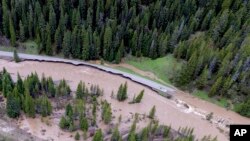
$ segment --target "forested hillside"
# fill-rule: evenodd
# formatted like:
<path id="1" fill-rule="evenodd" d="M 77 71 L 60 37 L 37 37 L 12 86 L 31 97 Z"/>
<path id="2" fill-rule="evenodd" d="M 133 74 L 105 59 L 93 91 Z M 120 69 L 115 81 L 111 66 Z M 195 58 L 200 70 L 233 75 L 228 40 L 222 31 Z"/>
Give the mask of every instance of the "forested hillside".
<path id="1" fill-rule="evenodd" d="M 250 21 L 250 0 L 70 0 L 1 0 L 0 13 L 0 34 L 9 38 L 12 46 L 16 46 L 18 42 L 23 42 L 28 39 L 35 40 L 39 46 L 39 52 L 51 55 L 61 53 L 66 57 L 88 60 L 102 58 L 108 61 L 119 63 L 123 57 L 129 54 L 139 57 L 149 57 L 153 59 L 164 56 L 169 53 L 173 53 L 176 58 L 188 61 L 181 71 L 177 73 L 176 77 L 173 81 L 179 86 L 194 86 L 200 89 L 209 89 L 209 96 L 226 97 L 232 100 L 233 103 L 245 102 L 237 107 L 236 110 L 243 115 L 250 116 Z"/>

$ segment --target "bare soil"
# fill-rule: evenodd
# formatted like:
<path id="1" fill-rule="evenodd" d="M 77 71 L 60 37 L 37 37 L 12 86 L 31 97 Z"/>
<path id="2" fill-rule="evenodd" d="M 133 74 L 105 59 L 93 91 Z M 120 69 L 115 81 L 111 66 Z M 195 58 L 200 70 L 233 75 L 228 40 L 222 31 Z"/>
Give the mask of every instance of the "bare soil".
<path id="1" fill-rule="evenodd" d="M 113 111 L 113 115 L 117 118 L 122 114 L 122 122 L 119 129 L 128 129 L 132 122 L 132 118 L 135 113 L 138 113 L 142 115 L 147 115 L 152 107 L 156 105 L 156 117 L 160 122 L 162 124 L 169 125 L 176 130 L 180 127 L 186 127 L 186 126 L 194 128 L 194 133 L 198 139 L 206 135 L 217 136 L 217 139 L 221 141 L 228 140 L 228 136 L 227 133 L 228 129 L 226 125 L 231 123 L 244 124 L 250 124 L 250 119 L 241 116 L 233 112 L 224 109 L 215 105 L 178 91 L 174 97 L 174 99 L 166 99 L 150 89 L 124 78 L 91 68 L 83 66 L 76 66 L 58 63 L 38 62 L 29 61 L 16 64 L 16 63 L 4 60 L 0 60 L 0 70 L 4 67 L 11 73 L 14 78 L 15 78 L 18 71 L 23 78 L 32 72 L 36 72 L 41 77 L 43 73 L 47 76 L 51 76 L 56 82 L 63 78 L 67 80 L 67 81 L 74 92 L 80 80 L 84 81 L 89 86 L 92 84 L 99 84 L 104 90 L 104 95 L 102 98 L 110 102 Z M 71 136 L 75 134 L 61 131 L 58 126 L 59 118 L 53 116 L 54 114 L 59 115 L 64 112 L 56 111 L 49 120 L 49 125 L 42 122 L 40 118 L 32 119 L 23 117 L 23 119 L 19 121 L 20 128 L 25 129 L 33 135 L 37 136 L 44 139 L 65 140 L 75 140 Z M 119 102 L 115 99 L 111 98 L 111 92 L 116 93 L 120 84 L 127 81 L 128 85 L 128 100 L 124 102 Z M 145 94 L 140 104 L 127 104 L 133 98 L 134 94 L 138 94 L 143 89 L 145 90 Z M 214 112 L 214 117 L 211 121 L 207 121 L 205 117 L 209 112 Z M 147 119 L 141 121 L 138 125 L 139 128 L 147 125 L 148 121 Z M 105 129 L 106 125 L 99 124 L 99 127 Z M 117 123 L 118 119 L 115 119 L 111 122 Z M 46 130 L 46 132 L 42 134 L 41 130 Z"/>

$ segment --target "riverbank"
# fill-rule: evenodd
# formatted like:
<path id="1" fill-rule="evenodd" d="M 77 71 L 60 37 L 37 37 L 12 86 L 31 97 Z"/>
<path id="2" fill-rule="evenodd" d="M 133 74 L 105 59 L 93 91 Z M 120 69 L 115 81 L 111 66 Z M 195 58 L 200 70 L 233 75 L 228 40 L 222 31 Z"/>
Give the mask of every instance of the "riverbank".
<path id="1" fill-rule="evenodd" d="M 101 86 L 104 90 L 105 95 L 102 97 L 112 104 L 112 109 L 120 111 L 118 114 L 122 114 L 124 117 L 129 116 L 131 112 L 134 114 L 138 112 L 142 114 L 148 113 L 152 106 L 156 105 L 157 112 L 156 115 L 161 124 L 170 125 L 175 129 L 178 130 L 179 127 L 184 127 L 186 126 L 194 128 L 194 132 L 198 139 L 206 135 L 210 134 L 213 136 L 217 136 L 218 140 L 228 140 L 227 131 L 228 129 L 225 124 L 234 123 L 243 124 L 250 123 L 249 119 L 243 117 L 233 112 L 229 111 L 217 106 L 207 102 L 202 101 L 198 99 L 190 97 L 185 97 L 178 93 L 176 98 L 172 100 L 167 99 L 159 95 L 155 92 L 148 88 L 134 82 L 128 79 L 115 75 L 110 74 L 96 69 L 84 66 L 75 66 L 67 64 L 29 61 L 22 62 L 18 64 L 4 60 L 0 60 L 0 70 L 4 67 L 15 77 L 18 71 L 23 78 L 32 72 L 37 72 L 40 77 L 43 73 L 47 76 L 51 76 L 55 81 L 59 80 L 63 78 L 67 80 L 73 91 L 76 90 L 77 85 L 80 80 L 84 81 L 87 84 L 97 84 Z M 143 88 L 145 91 L 145 97 L 140 105 L 130 105 L 126 103 L 118 102 L 110 97 L 112 91 L 116 92 L 120 84 L 128 81 L 128 93 L 129 99 L 133 98 L 134 94 L 140 92 Z M 214 109 L 214 120 L 217 121 L 223 118 L 224 122 L 219 123 L 213 122 L 212 124 L 204 118 L 208 114 L 212 111 Z M 206 129 L 206 132 L 203 130 Z M 224 131 L 222 134 L 222 130 Z M 122 111 L 118 110 L 121 109 Z"/>

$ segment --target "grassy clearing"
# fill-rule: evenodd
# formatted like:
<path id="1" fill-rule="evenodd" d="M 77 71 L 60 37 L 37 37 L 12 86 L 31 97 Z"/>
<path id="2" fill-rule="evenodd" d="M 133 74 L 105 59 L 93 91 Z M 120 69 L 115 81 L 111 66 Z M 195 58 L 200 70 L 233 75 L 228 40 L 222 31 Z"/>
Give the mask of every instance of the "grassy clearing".
<path id="1" fill-rule="evenodd" d="M 145 78 L 156 82 L 161 84 L 166 85 L 166 83 L 163 83 L 157 80 L 150 78 L 146 76 L 140 75 L 142 74 L 137 73 L 130 69 L 122 67 L 118 66 L 120 67 L 115 67 L 115 69 L 125 72 L 139 76 Z"/>
<path id="2" fill-rule="evenodd" d="M 38 54 L 38 46 L 36 42 L 29 40 L 23 43 L 21 43 L 22 47 L 23 45 L 25 49 L 26 48 L 24 52 L 30 54 Z"/>
<path id="3" fill-rule="evenodd" d="M 19 43 L 19 46 L 21 47 L 16 47 L 6 46 L 0 45 L 0 50 L 5 51 L 13 52 L 16 48 L 18 52 L 30 54 L 38 54 L 38 46 L 36 42 L 29 40 L 27 40 L 27 41 L 23 43 Z"/>
<path id="4" fill-rule="evenodd" d="M 197 97 L 204 100 L 211 102 L 219 106 L 223 107 L 227 107 L 228 105 L 228 100 L 225 98 L 218 98 L 220 99 L 216 98 L 212 98 L 208 97 L 208 93 L 204 91 L 196 90 L 192 93 L 192 94 Z"/>
<path id="5" fill-rule="evenodd" d="M 144 71 L 149 71 L 153 73 L 159 78 L 163 80 L 164 82 L 169 83 L 171 78 L 174 74 L 174 72 L 181 68 L 182 64 L 182 63 L 177 61 L 173 56 L 174 55 L 166 55 L 168 56 L 164 57 L 153 60 L 149 58 L 137 58 L 133 57 L 127 58 L 126 57 L 125 62 Z"/>

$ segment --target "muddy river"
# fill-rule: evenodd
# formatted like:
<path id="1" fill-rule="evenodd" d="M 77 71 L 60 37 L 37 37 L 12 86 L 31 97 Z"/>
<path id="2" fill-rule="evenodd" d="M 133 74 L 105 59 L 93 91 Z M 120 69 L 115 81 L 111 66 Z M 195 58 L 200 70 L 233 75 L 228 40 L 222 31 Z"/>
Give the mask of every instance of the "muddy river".
<path id="1" fill-rule="evenodd" d="M 47 76 L 51 76 L 56 82 L 64 78 L 69 84 L 74 92 L 75 91 L 78 83 L 82 80 L 89 86 L 92 84 L 97 84 L 104 89 L 104 94 L 103 98 L 110 102 L 112 107 L 113 113 L 116 117 L 122 116 L 123 123 L 121 128 L 128 128 L 127 120 L 135 113 L 148 114 L 154 104 L 156 107 L 156 117 L 162 124 L 169 125 L 178 131 L 178 127 L 186 127 L 186 126 L 194 128 L 194 132 L 197 138 L 200 138 L 206 135 L 216 136 L 219 141 L 228 140 L 227 132 L 229 131 L 225 124 L 235 123 L 240 124 L 250 124 L 250 119 L 241 116 L 235 113 L 207 102 L 203 101 L 181 92 L 178 92 L 174 98 L 170 100 L 165 98 L 148 88 L 124 78 L 91 68 L 83 66 L 75 66 L 67 64 L 42 62 L 27 61 L 16 64 L 16 63 L 0 59 L 0 70 L 4 67 L 10 72 L 14 79 L 18 71 L 23 78 L 32 72 L 36 72 L 41 77 L 43 73 Z M 41 138 L 59 140 L 74 140 L 70 136 L 74 134 L 64 132 L 59 129 L 58 124 L 59 120 L 54 120 L 50 126 L 46 125 L 45 123 L 41 123 L 41 119 L 30 119 L 23 117 L 23 120 L 19 121 L 20 128 L 25 129 L 32 134 Z M 128 100 L 125 102 L 119 102 L 116 100 L 111 98 L 111 92 L 116 93 L 120 84 L 127 81 L 128 85 Z M 146 90 L 144 96 L 140 104 L 127 104 L 133 98 L 134 94 L 138 94 L 142 89 Z M 205 115 L 211 112 L 214 112 L 214 117 L 211 122 L 205 119 Z M 146 126 L 145 122 L 139 123 L 139 127 Z M 40 132 L 41 129 L 46 130 L 46 134 Z"/>

